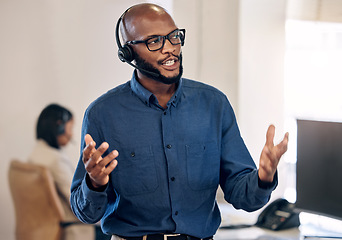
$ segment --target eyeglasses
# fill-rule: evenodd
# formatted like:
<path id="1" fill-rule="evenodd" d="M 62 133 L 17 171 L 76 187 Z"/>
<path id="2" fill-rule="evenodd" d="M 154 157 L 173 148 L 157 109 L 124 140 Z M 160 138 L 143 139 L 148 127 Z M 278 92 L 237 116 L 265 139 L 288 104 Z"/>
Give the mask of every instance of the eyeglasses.
<path id="1" fill-rule="evenodd" d="M 155 51 L 159 50 L 163 48 L 165 43 L 165 39 L 169 40 L 169 41 L 172 45 L 176 45 L 181 44 L 183 47 L 185 36 L 185 29 L 177 29 L 164 36 L 153 36 L 145 40 L 138 40 L 128 41 L 127 44 L 133 44 L 145 43 L 149 51 Z"/>

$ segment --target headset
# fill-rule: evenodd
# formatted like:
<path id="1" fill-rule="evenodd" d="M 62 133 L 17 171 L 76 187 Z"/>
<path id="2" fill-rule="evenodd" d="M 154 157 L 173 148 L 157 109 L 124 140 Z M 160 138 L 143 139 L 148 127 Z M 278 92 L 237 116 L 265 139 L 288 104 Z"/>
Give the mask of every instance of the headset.
<path id="1" fill-rule="evenodd" d="M 120 17 L 117 22 L 115 31 L 115 35 L 116 41 L 118 48 L 118 55 L 119 59 L 123 62 L 131 63 L 134 59 L 134 52 L 132 48 L 127 44 L 122 45 L 120 41 L 119 33 L 119 29 L 120 23 L 125 15 L 131 8 L 128 8 Z"/>
<path id="2" fill-rule="evenodd" d="M 143 69 L 132 63 L 132 62 L 135 58 L 134 49 L 133 51 L 132 47 L 127 44 L 122 45 L 120 41 L 119 32 L 120 22 L 124 20 L 123 19 L 125 15 L 132 7 L 130 7 L 121 15 L 117 22 L 115 30 L 115 37 L 118 48 L 118 55 L 119 59 L 123 62 L 125 62 L 135 68 L 141 71 L 149 74 L 155 77 L 159 77 L 161 75 L 160 74 Z M 182 42 L 182 47 L 184 44 L 184 39 Z"/>
<path id="3" fill-rule="evenodd" d="M 115 35 L 116 41 L 118 48 L 118 55 L 119 59 L 123 62 L 125 62 L 135 68 L 141 71 L 149 74 L 155 77 L 159 77 L 160 75 L 157 73 L 153 72 L 143 69 L 132 63 L 135 57 L 134 56 L 134 51 L 131 46 L 130 46 L 127 44 L 122 45 L 120 41 L 119 33 L 119 29 L 120 23 L 124 17 L 125 15 L 131 8 L 128 8 L 120 17 L 117 22 L 115 30 Z"/>
<path id="4" fill-rule="evenodd" d="M 61 114 L 62 114 L 61 119 L 60 121 L 62 122 L 58 123 L 57 124 L 57 136 L 60 135 L 64 134 L 65 132 L 65 126 L 66 122 L 70 119 L 69 118 L 68 114 L 64 109 Z"/>

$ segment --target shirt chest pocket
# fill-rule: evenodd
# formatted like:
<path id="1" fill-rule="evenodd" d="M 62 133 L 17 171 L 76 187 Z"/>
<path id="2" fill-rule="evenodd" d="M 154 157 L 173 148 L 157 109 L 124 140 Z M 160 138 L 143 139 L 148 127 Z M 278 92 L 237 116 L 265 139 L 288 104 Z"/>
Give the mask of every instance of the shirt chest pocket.
<path id="1" fill-rule="evenodd" d="M 211 188 L 215 188 L 219 185 L 220 162 L 220 156 L 218 148 L 216 142 L 211 142 L 203 144 L 198 144 L 186 145 L 187 172 L 188 176 L 188 182 L 190 187 L 194 190 L 202 190 Z"/>
<path id="2" fill-rule="evenodd" d="M 152 147 L 149 146 L 145 147 L 121 149 L 120 154 L 118 158 L 118 164 L 117 168 L 113 172 L 113 186 L 117 189 L 118 193 L 124 195 L 129 196 L 138 195 L 155 191 L 158 187 L 157 176 L 155 165 L 155 159 L 152 151 Z"/>

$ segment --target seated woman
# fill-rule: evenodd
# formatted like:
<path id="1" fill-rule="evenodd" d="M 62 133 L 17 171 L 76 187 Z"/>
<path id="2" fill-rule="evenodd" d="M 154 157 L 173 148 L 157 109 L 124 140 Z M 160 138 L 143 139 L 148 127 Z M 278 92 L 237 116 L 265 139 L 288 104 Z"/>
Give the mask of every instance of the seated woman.
<path id="1" fill-rule="evenodd" d="M 72 212 L 70 206 L 70 187 L 74 171 L 74 167 L 70 159 L 63 152 L 62 148 L 70 142 L 73 134 L 73 127 L 74 123 L 72 114 L 68 109 L 56 104 L 50 104 L 41 112 L 38 119 L 36 132 L 37 136 L 37 143 L 29 157 L 28 161 L 37 164 L 47 167 L 51 173 L 53 178 L 65 212 L 65 221 L 70 222 L 79 222 Z M 95 240 L 95 230 L 94 225 L 82 224 L 74 224 L 65 228 L 62 240 Z"/>

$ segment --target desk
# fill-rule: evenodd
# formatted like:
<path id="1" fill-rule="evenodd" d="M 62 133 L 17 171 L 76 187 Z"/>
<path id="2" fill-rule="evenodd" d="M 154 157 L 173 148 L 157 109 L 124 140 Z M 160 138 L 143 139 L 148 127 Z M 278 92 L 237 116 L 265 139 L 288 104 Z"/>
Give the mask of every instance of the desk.
<path id="1" fill-rule="evenodd" d="M 251 228 L 235 229 L 230 229 L 226 230 L 226 229 L 219 230 L 215 236 L 214 240 L 298 240 L 302 239 L 300 231 L 298 228 L 288 229 L 289 230 L 275 231 L 267 230 L 256 227 L 249 227 Z"/>
<path id="2" fill-rule="evenodd" d="M 311 216 L 304 215 L 304 218 L 300 217 L 302 225 L 298 228 L 293 228 L 285 230 L 275 231 L 260 228 L 254 226 L 246 228 L 236 229 L 219 229 L 213 238 L 216 240 L 303 240 L 305 236 L 330 236 L 341 237 L 337 239 L 342 239 L 342 222 L 338 220 L 338 226 L 334 229 L 337 231 L 333 231 L 325 229 L 324 226 L 308 220 L 312 220 L 313 217 Z M 232 206 L 225 204 L 227 205 L 219 205 L 221 211 L 222 219 L 222 226 L 231 225 L 248 224 L 252 225 L 256 222 L 257 218 L 261 211 L 262 210 L 251 213 L 249 213 L 239 210 L 235 210 Z M 329 238 L 308 238 L 308 240 L 314 240 L 319 239 L 321 240 Z M 322 222 L 327 222 L 327 219 L 323 219 Z"/>

